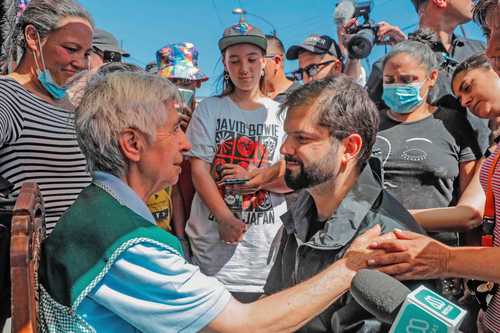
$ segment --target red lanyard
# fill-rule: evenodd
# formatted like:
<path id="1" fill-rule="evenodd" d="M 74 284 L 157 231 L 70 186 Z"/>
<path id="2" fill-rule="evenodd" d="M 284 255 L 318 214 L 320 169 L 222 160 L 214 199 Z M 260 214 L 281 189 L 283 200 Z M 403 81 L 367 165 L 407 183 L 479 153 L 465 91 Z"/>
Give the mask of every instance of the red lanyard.
<path id="1" fill-rule="evenodd" d="M 482 231 L 481 244 L 482 246 L 491 247 L 493 246 L 493 239 L 495 223 L 495 206 L 493 188 L 493 178 L 496 168 L 498 162 L 500 158 L 500 151 L 496 151 L 495 157 L 488 171 L 487 185 L 486 190 L 486 198 L 483 217 Z"/>

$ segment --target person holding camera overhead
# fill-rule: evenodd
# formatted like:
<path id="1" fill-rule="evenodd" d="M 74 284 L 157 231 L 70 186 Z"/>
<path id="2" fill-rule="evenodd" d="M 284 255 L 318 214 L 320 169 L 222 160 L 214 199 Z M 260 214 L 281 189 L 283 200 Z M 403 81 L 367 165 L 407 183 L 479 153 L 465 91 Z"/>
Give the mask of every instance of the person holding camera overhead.
<path id="1" fill-rule="evenodd" d="M 218 96 L 210 97 L 201 101 L 194 113 L 187 130 L 187 136 L 192 143 L 191 156 L 191 169 L 194 186 L 196 190 L 186 228 L 186 232 L 190 240 L 193 254 L 193 263 L 198 265 L 203 273 L 214 276 L 224 284 L 238 300 L 249 303 L 262 295 L 263 287 L 273 262 L 270 251 L 275 237 L 282 224 L 279 217 L 287 211 L 284 195 L 279 193 L 289 191 L 282 178 L 273 183 L 257 188 L 245 187 L 244 183 L 249 179 L 251 171 L 271 164 L 280 160 L 279 148 L 284 136 L 282 120 L 279 115 L 279 104 L 266 96 L 264 70 L 267 41 L 260 29 L 242 20 L 236 24 L 227 28 L 218 44 L 222 57 L 224 69 L 222 80 L 223 92 Z"/>

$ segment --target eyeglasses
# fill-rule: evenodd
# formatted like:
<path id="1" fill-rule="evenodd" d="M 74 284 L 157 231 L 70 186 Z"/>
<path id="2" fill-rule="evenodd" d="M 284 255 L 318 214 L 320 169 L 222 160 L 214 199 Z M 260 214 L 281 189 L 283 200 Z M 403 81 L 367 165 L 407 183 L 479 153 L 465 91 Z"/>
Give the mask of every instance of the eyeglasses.
<path id="1" fill-rule="evenodd" d="M 303 80 L 304 74 L 305 73 L 310 77 L 312 77 L 318 74 L 321 69 L 326 66 L 337 61 L 338 60 L 329 60 L 331 61 L 326 61 L 321 63 L 315 64 L 311 64 L 307 66 L 304 68 L 300 68 L 296 70 L 291 73 L 294 79 L 298 81 L 299 81 Z"/>

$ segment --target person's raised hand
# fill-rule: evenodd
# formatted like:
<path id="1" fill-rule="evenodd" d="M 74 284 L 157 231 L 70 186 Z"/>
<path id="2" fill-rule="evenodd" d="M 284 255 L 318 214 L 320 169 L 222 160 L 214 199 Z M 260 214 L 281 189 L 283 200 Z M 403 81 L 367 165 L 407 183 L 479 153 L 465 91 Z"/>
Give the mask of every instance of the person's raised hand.
<path id="1" fill-rule="evenodd" d="M 390 24 L 386 22 L 382 21 L 377 24 L 378 26 L 377 37 L 378 43 L 382 44 L 393 45 L 398 43 L 407 39 L 406 34 L 398 27 Z"/>

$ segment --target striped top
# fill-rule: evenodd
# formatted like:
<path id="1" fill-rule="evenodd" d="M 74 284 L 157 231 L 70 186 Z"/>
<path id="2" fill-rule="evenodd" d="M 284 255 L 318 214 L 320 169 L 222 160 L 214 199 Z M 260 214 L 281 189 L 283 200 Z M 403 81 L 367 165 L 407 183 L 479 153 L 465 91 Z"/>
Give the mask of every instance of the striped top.
<path id="1" fill-rule="evenodd" d="M 86 162 L 76 140 L 73 112 L 52 105 L 27 91 L 21 84 L 9 77 L 0 77 L 0 175 L 14 185 L 13 193 L 16 197 L 24 181 L 34 181 L 38 183 L 45 203 L 47 232 L 50 233 L 65 210 L 74 202 L 80 191 L 90 183 L 91 178 L 86 168 Z"/>
<path id="2" fill-rule="evenodd" d="M 494 247 L 500 247 L 500 161 L 496 166 L 492 181 L 492 187 L 494 196 L 495 212 L 494 243 Z M 489 304 L 484 323 L 488 329 L 494 332 L 500 332 L 500 289 L 498 289 L 492 300 Z M 496 152 L 488 157 L 483 164 L 480 175 L 480 180 L 484 191 L 486 192 L 488 175 L 491 166 L 494 160 L 496 155 L 500 154 L 500 146 L 497 146 Z"/>

